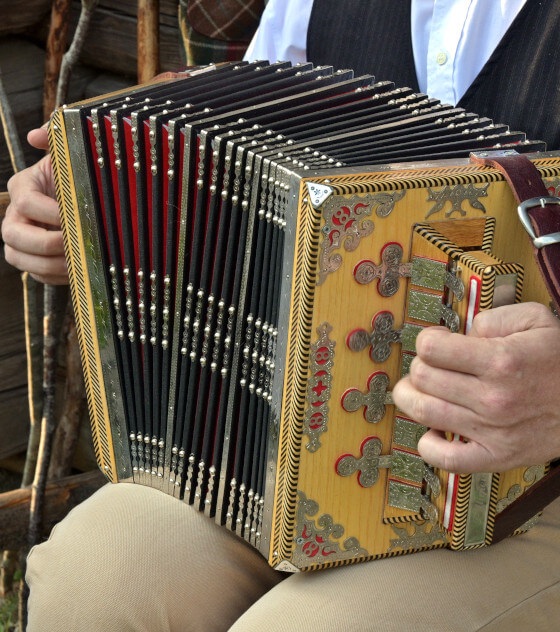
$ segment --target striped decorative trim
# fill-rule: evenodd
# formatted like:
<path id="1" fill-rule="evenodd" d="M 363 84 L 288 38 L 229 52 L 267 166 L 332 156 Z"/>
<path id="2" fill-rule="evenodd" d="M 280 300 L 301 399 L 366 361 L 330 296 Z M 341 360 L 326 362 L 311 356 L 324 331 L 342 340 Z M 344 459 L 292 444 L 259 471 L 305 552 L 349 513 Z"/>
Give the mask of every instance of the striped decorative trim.
<path id="1" fill-rule="evenodd" d="M 319 229 L 322 216 L 321 210 L 313 209 L 307 198 L 307 188 L 301 185 L 299 196 L 300 219 L 297 228 L 298 258 L 295 263 L 292 298 L 292 305 L 297 307 L 292 310 L 288 332 L 288 354 L 285 373 L 283 421 L 281 425 L 286 429 L 279 439 L 278 468 L 278 475 L 274 507 L 272 533 L 271 562 L 275 566 L 277 561 L 290 559 L 292 550 L 296 513 L 298 471 L 305 413 L 305 401 L 310 359 L 309 352 L 311 348 L 313 304 L 316 274 L 319 256 Z"/>
<path id="2" fill-rule="evenodd" d="M 483 241 L 481 246 L 481 250 L 487 253 L 490 253 L 492 248 L 495 233 L 496 223 L 496 217 L 487 217 L 484 230 Z"/>
<path id="3" fill-rule="evenodd" d="M 86 392 L 92 428 L 94 448 L 97 460 L 104 474 L 114 483 L 118 480 L 117 469 L 114 455 L 112 435 L 110 424 L 94 320 L 92 298 L 85 261 L 86 261 L 75 192 L 72 186 L 70 160 L 68 149 L 65 143 L 64 121 L 62 111 L 58 110 L 54 115 L 49 126 L 49 139 L 53 172 L 56 185 L 56 195 L 61 211 L 61 222 L 65 250 L 70 276 L 74 281 L 71 285 L 71 294 L 76 320 L 76 325 L 85 377 Z"/>

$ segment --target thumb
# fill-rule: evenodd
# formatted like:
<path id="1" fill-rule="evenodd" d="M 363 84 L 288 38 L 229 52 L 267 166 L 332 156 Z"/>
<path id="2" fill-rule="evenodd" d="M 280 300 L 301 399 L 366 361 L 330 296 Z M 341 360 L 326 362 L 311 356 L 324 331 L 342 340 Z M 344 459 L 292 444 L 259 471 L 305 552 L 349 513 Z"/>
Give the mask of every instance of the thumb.
<path id="1" fill-rule="evenodd" d="M 537 303 L 520 303 L 499 307 L 481 312 L 476 316 L 468 335 L 483 338 L 490 338 L 503 337 L 532 329 L 549 326 L 554 321 L 554 317 L 546 307 Z"/>
<path id="2" fill-rule="evenodd" d="M 27 136 L 27 139 L 30 145 L 38 149 L 48 150 L 48 144 L 47 123 L 41 127 L 30 131 Z"/>

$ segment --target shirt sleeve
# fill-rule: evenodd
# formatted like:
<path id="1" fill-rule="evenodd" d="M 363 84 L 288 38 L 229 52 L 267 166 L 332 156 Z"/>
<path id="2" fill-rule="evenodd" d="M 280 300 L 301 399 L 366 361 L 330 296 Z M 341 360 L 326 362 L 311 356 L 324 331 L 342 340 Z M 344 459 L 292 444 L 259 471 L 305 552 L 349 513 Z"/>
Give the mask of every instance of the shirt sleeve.
<path id="1" fill-rule="evenodd" d="M 263 13 L 258 30 L 253 38 L 245 55 L 245 60 L 250 61 L 260 60 L 279 61 L 290 61 L 294 64 L 307 61 L 306 51 L 307 33 L 313 0 L 269 0 Z"/>

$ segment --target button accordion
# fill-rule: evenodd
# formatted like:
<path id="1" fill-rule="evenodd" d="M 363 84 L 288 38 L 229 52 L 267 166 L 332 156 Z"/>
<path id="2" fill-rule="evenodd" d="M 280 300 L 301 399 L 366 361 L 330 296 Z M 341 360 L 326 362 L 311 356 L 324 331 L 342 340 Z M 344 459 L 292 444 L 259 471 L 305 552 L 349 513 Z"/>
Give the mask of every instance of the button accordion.
<path id="1" fill-rule="evenodd" d="M 560 157 L 503 125 L 399 87 L 326 67 L 259 62 L 196 69 L 177 78 L 108 95 L 56 110 L 50 124 L 49 137 L 96 452 L 100 466 L 109 479 L 153 486 L 197 508 L 254 545 L 276 569 L 289 571 L 313 569 L 438 547 L 465 549 L 489 544 L 498 512 L 545 474 L 545 465 L 498 473 L 462 475 L 432 469 L 419 456 L 416 443 L 427 429 L 395 408 L 391 388 L 409 369 L 418 332 L 439 324 L 464 333 L 477 312 L 502 303 L 531 300 L 549 303 L 509 188 L 497 170 L 469 163 L 469 151 L 529 152 L 549 189 L 559 194 Z"/>

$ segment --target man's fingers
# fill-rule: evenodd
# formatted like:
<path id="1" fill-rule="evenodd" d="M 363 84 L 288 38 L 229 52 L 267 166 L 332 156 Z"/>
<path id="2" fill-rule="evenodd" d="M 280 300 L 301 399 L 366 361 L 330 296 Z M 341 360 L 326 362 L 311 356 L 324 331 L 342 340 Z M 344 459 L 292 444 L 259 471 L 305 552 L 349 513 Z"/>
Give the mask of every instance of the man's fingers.
<path id="1" fill-rule="evenodd" d="M 48 225 L 58 229 L 60 226 L 60 219 L 58 205 L 55 199 L 49 197 L 38 191 L 31 190 L 15 194 L 11 201 L 11 207 L 8 208 L 7 217 L 8 225 L 12 221 L 10 216 L 14 213 L 14 223 L 16 223 L 15 214 L 26 221 L 39 223 L 43 225 Z"/>
<path id="2" fill-rule="evenodd" d="M 430 430 L 420 439 L 418 446 L 419 453 L 426 462 L 433 466 L 450 472 L 465 473 L 494 471 L 496 467 L 495 457 L 482 445 L 473 441 L 465 442 L 459 439 L 450 441 L 440 431 Z M 505 463 L 503 467 L 498 469 L 508 469 Z"/>
<path id="3" fill-rule="evenodd" d="M 416 350 L 419 357 L 428 365 L 472 375 L 481 375 L 487 368 L 486 363 L 487 359 L 487 343 L 485 339 L 467 338 L 463 335 L 451 333 L 448 329 L 441 327 L 429 327 L 422 331 L 416 340 Z"/>
<path id="4" fill-rule="evenodd" d="M 412 362 L 408 378 L 414 387 L 421 392 L 471 410 L 476 411 L 479 399 L 475 396 L 480 389 L 480 382 L 478 378 L 467 373 L 462 373 L 429 365 L 421 357 L 416 357 Z"/>
<path id="5" fill-rule="evenodd" d="M 14 266 L 13 259 L 19 251 L 23 254 L 51 257 L 64 255 L 63 237 L 61 231 L 54 230 L 49 230 L 33 224 L 20 223 L 15 225 L 6 224 L 3 236 L 6 243 L 5 247 L 6 259 Z"/>
<path id="6" fill-rule="evenodd" d="M 33 277 L 45 283 L 56 284 L 68 284 L 68 275 L 66 263 L 64 256 L 39 256 L 11 249 L 9 246 L 5 246 L 5 255 L 6 261 L 19 270 L 30 272 Z"/>
<path id="7" fill-rule="evenodd" d="M 457 432 L 459 428 L 464 435 L 469 435 L 476 430 L 477 415 L 467 407 L 451 402 L 447 399 L 438 397 L 415 388 L 410 377 L 408 376 L 399 381 L 393 389 L 392 396 L 396 406 L 412 419 L 424 425 L 443 431 Z"/>

